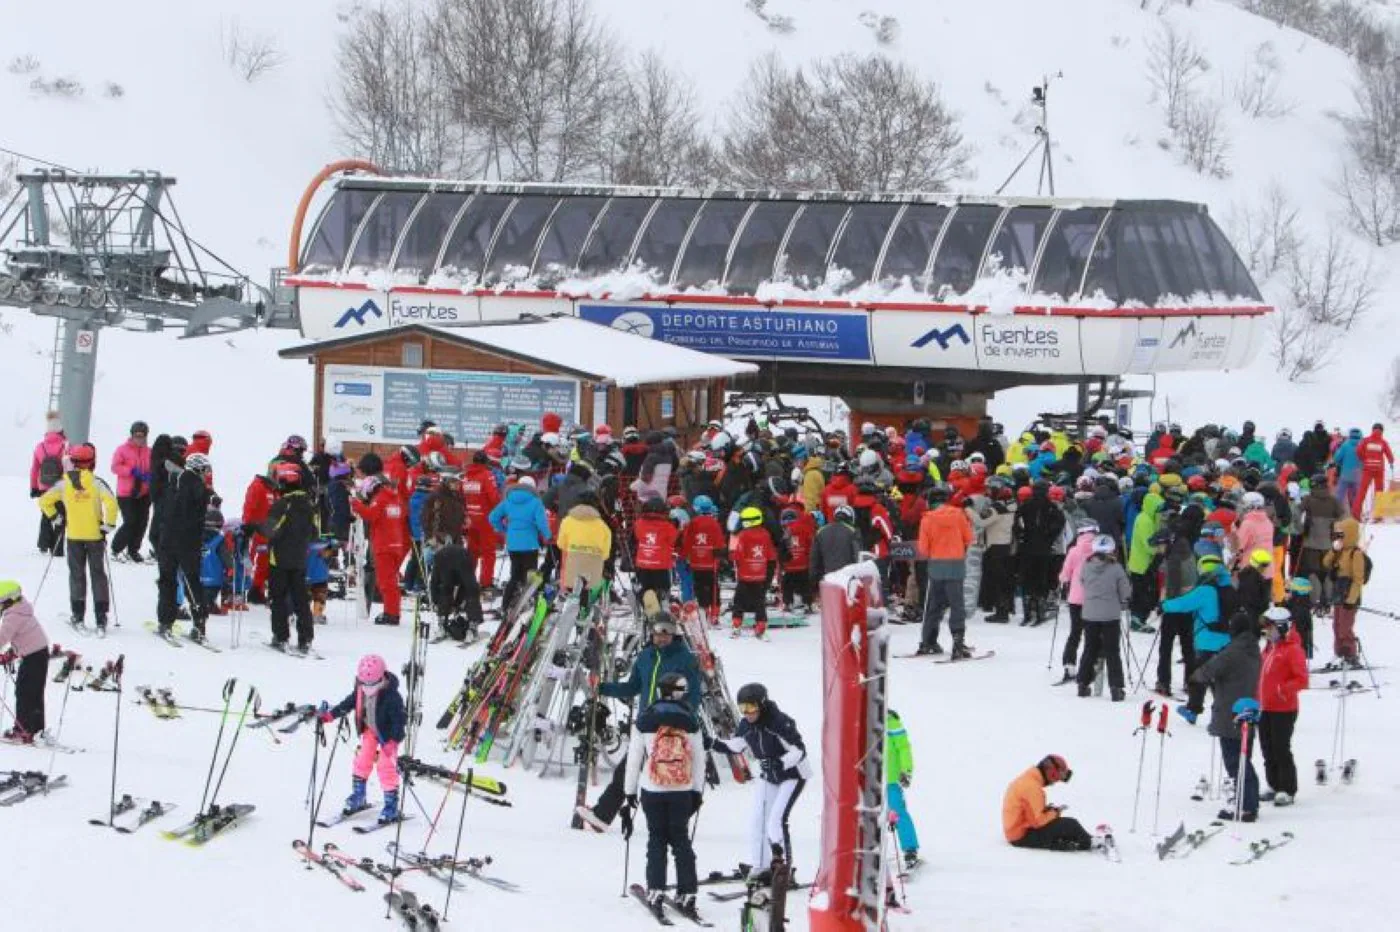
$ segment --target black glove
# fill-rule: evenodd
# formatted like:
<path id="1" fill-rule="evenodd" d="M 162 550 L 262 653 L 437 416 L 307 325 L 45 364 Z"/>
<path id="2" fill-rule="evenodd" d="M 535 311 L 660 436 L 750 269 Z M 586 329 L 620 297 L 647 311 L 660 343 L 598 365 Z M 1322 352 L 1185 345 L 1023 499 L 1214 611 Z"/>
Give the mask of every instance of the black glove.
<path id="1" fill-rule="evenodd" d="M 776 758 L 763 758 L 759 761 L 762 778 L 767 782 L 774 784 L 779 784 L 783 782 L 783 775 L 784 768 L 780 759 Z"/>
<path id="2" fill-rule="evenodd" d="M 621 833 L 624 839 L 631 839 L 634 829 L 634 814 L 637 804 L 637 795 L 629 795 L 625 799 L 623 807 L 618 811 L 621 824 Z"/>
<path id="3" fill-rule="evenodd" d="M 692 815 L 699 812 L 703 804 L 703 793 L 699 791 L 693 791 L 691 795 L 692 797 Z"/>
<path id="4" fill-rule="evenodd" d="M 30 495 L 31 498 L 37 498 L 41 497 L 44 493 L 40 489 L 31 488 Z"/>
<path id="5" fill-rule="evenodd" d="M 912 775 L 908 773 L 905 773 L 900 775 L 898 782 L 901 787 L 905 789 L 909 788 L 912 782 Z"/>

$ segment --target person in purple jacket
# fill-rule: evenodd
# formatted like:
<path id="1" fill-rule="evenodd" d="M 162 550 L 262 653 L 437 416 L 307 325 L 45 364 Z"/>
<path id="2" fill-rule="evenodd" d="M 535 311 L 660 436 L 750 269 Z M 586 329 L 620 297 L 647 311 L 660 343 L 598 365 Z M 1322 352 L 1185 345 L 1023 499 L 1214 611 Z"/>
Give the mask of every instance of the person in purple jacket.
<path id="1" fill-rule="evenodd" d="M 3 734 L 3 740 L 31 745 L 45 727 L 45 691 L 49 658 L 49 640 L 34 614 L 33 607 L 24 597 L 20 586 L 16 581 L 0 581 L 0 663 L 8 667 L 15 659 L 19 659 L 15 682 L 15 724 Z"/>
<path id="2" fill-rule="evenodd" d="M 144 562 L 140 552 L 149 521 L 151 505 L 151 451 L 147 441 L 149 429 L 145 421 L 137 421 L 132 424 L 127 441 L 117 448 L 111 461 L 112 472 L 117 478 L 117 497 L 122 523 L 111 541 L 112 558 L 119 562 Z"/>
<path id="3" fill-rule="evenodd" d="M 46 432 L 43 439 L 34 449 L 30 471 L 30 498 L 39 498 L 63 477 L 65 470 L 64 458 L 68 448 L 68 442 L 57 412 L 49 412 L 46 422 Z M 57 557 L 64 556 L 62 526 L 41 514 L 38 541 L 39 550 Z"/>

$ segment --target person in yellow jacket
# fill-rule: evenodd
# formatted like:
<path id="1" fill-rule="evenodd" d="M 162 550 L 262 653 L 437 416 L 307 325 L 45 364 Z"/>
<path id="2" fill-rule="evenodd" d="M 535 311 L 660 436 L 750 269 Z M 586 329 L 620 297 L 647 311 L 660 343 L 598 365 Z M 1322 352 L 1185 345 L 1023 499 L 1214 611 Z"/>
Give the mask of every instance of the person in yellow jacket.
<path id="1" fill-rule="evenodd" d="M 803 465 L 802 471 L 801 494 L 806 511 L 813 514 L 822 509 L 822 497 L 826 484 L 825 475 L 823 471 L 824 458 L 813 452 Z"/>
<path id="2" fill-rule="evenodd" d="M 592 489 L 584 489 L 577 494 L 574 505 L 560 523 L 556 543 L 560 552 L 561 564 L 559 579 L 561 589 L 568 593 L 582 578 L 588 587 L 595 585 L 603 578 L 606 565 L 612 556 L 612 533 L 608 523 L 601 518 L 597 495 Z"/>
<path id="3" fill-rule="evenodd" d="M 1064 757 L 1052 754 L 1045 757 L 1036 765 L 1026 770 L 1009 784 L 1003 799 L 1003 828 L 1006 839 L 1012 846 L 1063 851 L 1091 850 L 1093 838 L 1077 820 L 1061 815 L 1063 806 L 1047 804 L 1045 790 L 1046 786 L 1059 782 L 1068 782 L 1073 774 Z"/>
<path id="4" fill-rule="evenodd" d="M 61 479 L 37 500 L 45 516 L 57 524 L 66 524 L 67 553 L 70 581 L 71 624 L 76 629 L 83 630 L 86 608 L 88 575 L 92 581 L 95 619 L 98 632 L 105 635 L 110 597 L 110 588 L 106 570 L 106 537 L 115 527 L 118 515 L 117 501 L 108 485 L 93 474 L 97 453 L 91 444 L 79 444 L 70 450 L 68 456 L 70 467 Z"/>
<path id="5" fill-rule="evenodd" d="M 1367 556 L 1360 545 L 1361 525 L 1355 518 L 1347 517 L 1334 524 L 1332 532 L 1332 550 L 1322 558 L 1322 567 L 1335 577 L 1334 591 L 1337 602 L 1333 609 L 1333 628 L 1335 661 L 1343 667 L 1359 665 L 1359 641 L 1355 634 L 1356 613 L 1362 599 L 1365 582 Z"/>

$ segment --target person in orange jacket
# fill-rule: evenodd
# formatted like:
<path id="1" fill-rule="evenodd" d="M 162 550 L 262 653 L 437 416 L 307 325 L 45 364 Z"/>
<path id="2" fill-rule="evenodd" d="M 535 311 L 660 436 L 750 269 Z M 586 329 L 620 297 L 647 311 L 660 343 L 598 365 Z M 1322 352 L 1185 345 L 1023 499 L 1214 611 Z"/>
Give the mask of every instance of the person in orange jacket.
<path id="1" fill-rule="evenodd" d="M 384 473 L 384 465 L 379 456 L 371 452 L 361 457 L 358 467 L 365 476 L 351 501 L 351 510 L 366 524 L 375 573 L 375 581 L 381 595 L 384 610 L 375 620 L 375 624 L 397 626 L 400 619 L 401 600 L 398 575 L 406 550 L 406 510 L 394 484 Z"/>
<path id="2" fill-rule="evenodd" d="M 953 637 L 951 660 L 968 659 L 973 654 L 964 641 L 966 610 L 963 596 L 966 553 L 974 538 L 972 526 L 964 510 L 949 503 L 949 489 L 940 483 L 926 493 L 930 508 L 920 521 L 916 552 L 925 562 L 922 630 L 917 655 L 942 654 L 937 638 L 944 612 L 949 611 L 949 624 Z"/>
<path id="3" fill-rule="evenodd" d="M 1003 799 L 1002 813 L 1004 834 L 1008 842 L 1016 847 L 1063 851 L 1086 851 L 1094 847 L 1093 838 L 1077 820 L 1061 815 L 1065 806 L 1047 804 L 1045 788 L 1057 782 L 1069 782 L 1073 773 L 1062 756 L 1051 754 L 1016 777 L 1008 786 Z"/>

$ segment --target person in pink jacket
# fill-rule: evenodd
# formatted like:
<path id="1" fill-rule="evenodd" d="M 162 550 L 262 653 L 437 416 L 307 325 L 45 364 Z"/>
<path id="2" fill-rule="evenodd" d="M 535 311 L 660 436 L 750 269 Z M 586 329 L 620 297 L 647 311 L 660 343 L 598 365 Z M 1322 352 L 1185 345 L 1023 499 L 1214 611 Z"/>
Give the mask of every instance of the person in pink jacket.
<path id="1" fill-rule="evenodd" d="M 1062 661 L 1064 668 L 1062 684 L 1074 680 L 1078 666 L 1078 650 L 1083 632 L 1082 610 L 1084 599 L 1083 585 L 1080 576 L 1080 570 L 1092 554 L 1093 540 L 1099 532 L 1099 526 L 1091 521 L 1078 526 L 1075 543 L 1068 549 L 1059 577 L 1062 592 L 1066 591 L 1071 621 L 1071 630 L 1063 650 Z"/>
<path id="2" fill-rule="evenodd" d="M 18 657 L 18 670 L 15 676 L 15 725 L 3 734 L 3 740 L 30 745 L 45 726 L 45 707 L 44 700 L 49 657 L 49 640 L 17 582 L 0 580 L 0 662 L 8 668 Z"/>
<path id="3" fill-rule="evenodd" d="M 1241 509 L 1243 513 L 1234 530 L 1235 546 L 1234 551 L 1236 568 L 1241 569 L 1249 564 L 1251 554 L 1260 549 L 1272 555 L 1274 548 L 1274 526 L 1266 510 L 1264 497 L 1256 492 L 1248 492 L 1242 498 Z M 1275 570 L 1271 564 L 1259 568 L 1265 579 L 1271 580 Z"/>
<path id="4" fill-rule="evenodd" d="M 132 424 L 127 441 L 117 448 L 111 460 L 111 468 L 117 479 L 117 498 L 123 522 L 111 541 L 112 558 L 120 562 L 142 562 L 141 548 L 149 521 L 151 506 L 151 451 L 147 441 L 149 429 L 145 421 L 137 421 Z"/>
<path id="5" fill-rule="evenodd" d="M 57 412 L 50 412 L 47 417 L 44 439 L 34 448 L 31 462 L 30 477 L 30 498 L 39 498 L 63 477 L 65 469 L 64 458 L 68 448 L 68 442 Z M 56 524 L 41 514 L 37 546 L 42 553 L 52 552 L 53 556 L 63 556 L 64 550 L 61 523 Z"/>

